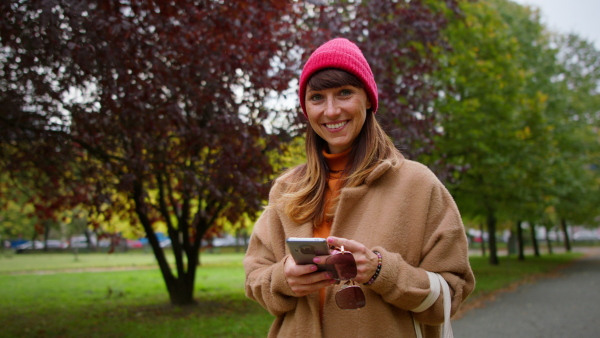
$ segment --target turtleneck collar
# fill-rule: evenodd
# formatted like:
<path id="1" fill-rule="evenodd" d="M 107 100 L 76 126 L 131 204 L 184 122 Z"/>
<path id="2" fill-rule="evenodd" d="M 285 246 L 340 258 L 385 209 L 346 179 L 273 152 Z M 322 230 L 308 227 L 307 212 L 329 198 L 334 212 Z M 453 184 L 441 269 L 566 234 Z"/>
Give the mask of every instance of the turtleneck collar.
<path id="1" fill-rule="evenodd" d="M 343 171 L 346 167 L 347 163 L 348 163 L 351 150 L 351 148 L 349 148 L 343 152 L 335 154 L 330 154 L 325 151 L 325 149 L 322 150 L 322 153 L 325 159 L 330 170 L 330 172 L 334 173 Z"/>

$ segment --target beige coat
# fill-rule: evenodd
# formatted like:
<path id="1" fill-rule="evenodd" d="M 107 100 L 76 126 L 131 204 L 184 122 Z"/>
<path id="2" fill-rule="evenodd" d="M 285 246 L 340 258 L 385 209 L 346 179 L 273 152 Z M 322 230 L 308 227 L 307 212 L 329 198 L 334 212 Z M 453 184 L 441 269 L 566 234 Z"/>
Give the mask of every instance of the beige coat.
<path id="1" fill-rule="evenodd" d="M 460 304 L 474 290 L 475 280 L 469 264 L 467 240 L 459 212 L 453 198 L 433 173 L 424 165 L 404 159 L 398 152 L 398 160 L 382 162 L 362 186 L 342 189 L 338 208 L 335 214 L 331 235 L 355 240 L 382 254 L 382 270 L 375 282 L 369 286 L 361 285 L 366 297 L 366 306 L 358 310 L 342 310 L 338 308 L 333 297 L 339 286 L 330 286 L 326 294 L 323 324 L 319 319 L 319 300 L 318 293 L 299 298 L 294 296 L 284 276 L 284 262 L 289 254 L 285 241 L 287 237 L 312 237 L 312 223 L 298 224 L 287 218 L 278 202 L 285 185 L 293 171 L 277 179 L 270 192 L 269 207 L 256 223 L 244 261 L 246 276 L 246 295 L 255 300 L 276 317 L 269 335 L 273 337 L 415 337 L 412 316 L 422 323 L 424 337 L 439 337 L 439 324 L 443 322 L 442 296 L 426 311 L 416 314 L 410 311 L 418 306 L 430 292 L 429 281 L 426 271 L 439 272 L 450 285 L 452 296 L 452 313 L 456 312 Z"/>

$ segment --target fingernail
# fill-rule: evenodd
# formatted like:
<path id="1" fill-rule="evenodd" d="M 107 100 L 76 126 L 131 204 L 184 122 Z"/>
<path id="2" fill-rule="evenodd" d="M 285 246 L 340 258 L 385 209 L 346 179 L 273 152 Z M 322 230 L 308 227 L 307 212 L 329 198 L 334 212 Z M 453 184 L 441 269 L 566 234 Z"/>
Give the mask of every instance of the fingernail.
<path id="1" fill-rule="evenodd" d="M 316 271 L 317 270 L 317 266 L 315 265 L 313 265 L 310 267 L 311 271 Z"/>
<path id="2" fill-rule="evenodd" d="M 327 241 L 329 243 L 333 243 L 334 239 L 333 241 L 333 238 L 328 238 Z"/>
<path id="3" fill-rule="evenodd" d="M 317 264 L 318 264 L 322 261 L 321 260 L 319 257 L 315 257 L 314 259 L 313 257 L 313 262 Z"/>

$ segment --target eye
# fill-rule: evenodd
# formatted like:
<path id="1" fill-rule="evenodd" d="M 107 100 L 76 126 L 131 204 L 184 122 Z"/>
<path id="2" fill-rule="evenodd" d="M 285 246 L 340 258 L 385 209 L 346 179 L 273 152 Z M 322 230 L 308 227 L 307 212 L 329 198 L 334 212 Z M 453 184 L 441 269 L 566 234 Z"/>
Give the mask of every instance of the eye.
<path id="1" fill-rule="evenodd" d="M 352 90 L 346 88 L 341 90 L 340 89 L 339 95 L 342 96 L 347 96 L 352 94 Z"/>
<path id="2" fill-rule="evenodd" d="M 317 93 L 318 94 L 314 94 L 309 97 L 309 100 L 312 101 L 319 101 L 323 99 L 323 96 L 322 95 Z"/>

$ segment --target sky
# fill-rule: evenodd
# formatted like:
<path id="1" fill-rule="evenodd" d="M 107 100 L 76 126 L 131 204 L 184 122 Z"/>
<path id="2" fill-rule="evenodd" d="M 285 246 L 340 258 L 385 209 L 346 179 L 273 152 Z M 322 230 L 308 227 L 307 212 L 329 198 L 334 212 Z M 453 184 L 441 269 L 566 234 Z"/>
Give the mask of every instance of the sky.
<path id="1" fill-rule="evenodd" d="M 600 0 L 512 0 L 518 4 L 530 5 L 540 8 L 542 22 L 552 31 L 568 34 L 569 33 L 574 33 L 587 40 L 594 43 L 596 49 L 600 49 L 600 19 L 598 18 L 600 14 Z"/>

